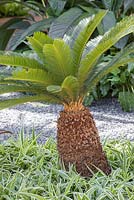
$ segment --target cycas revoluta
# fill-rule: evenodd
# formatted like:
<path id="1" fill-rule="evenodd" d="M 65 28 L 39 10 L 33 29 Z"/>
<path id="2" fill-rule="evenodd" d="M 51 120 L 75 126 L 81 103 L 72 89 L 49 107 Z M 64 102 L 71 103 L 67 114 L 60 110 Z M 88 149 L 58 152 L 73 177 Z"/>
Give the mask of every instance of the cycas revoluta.
<path id="1" fill-rule="evenodd" d="M 13 66 L 13 71 L 11 76 L 3 75 L 0 82 L 0 93 L 19 92 L 26 92 L 26 95 L 18 98 L 4 100 L 0 102 L 0 107 L 1 109 L 23 103 L 33 101 L 46 101 L 52 103 L 64 104 L 64 109 L 60 114 L 58 121 L 57 145 L 60 157 L 67 169 L 70 164 L 75 164 L 77 171 L 83 176 L 90 176 L 92 175 L 91 171 L 96 171 L 99 167 L 104 173 L 109 174 L 111 170 L 101 146 L 99 135 L 92 116 L 88 108 L 84 107 L 83 100 L 87 92 L 91 92 L 95 85 L 99 82 L 101 78 L 112 70 L 129 62 L 133 62 L 134 58 L 130 56 L 134 51 L 134 43 L 128 46 L 116 55 L 113 58 L 110 62 L 103 62 L 101 59 L 102 54 L 105 52 L 121 38 L 126 35 L 134 31 L 134 16 L 126 17 L 109 31 L 103 35 L 89 41 L 89 39 L 96 28 L 107 12 L 103 10 L 89 18 L 83 19 L 73 31 L 72 36 L 66 36 L 62 39 L 53 39 L 46 35 L 40 32 L 35 33 L 33 37 L 29 37 L 28 40 L 38 59 L 30 58 L 23 55 L 18 55 L 12 52 L 7 55 L 1 52 L 0 59 L 0 64 Z M 28 95 L 29 91 L 32 95 Z"/>

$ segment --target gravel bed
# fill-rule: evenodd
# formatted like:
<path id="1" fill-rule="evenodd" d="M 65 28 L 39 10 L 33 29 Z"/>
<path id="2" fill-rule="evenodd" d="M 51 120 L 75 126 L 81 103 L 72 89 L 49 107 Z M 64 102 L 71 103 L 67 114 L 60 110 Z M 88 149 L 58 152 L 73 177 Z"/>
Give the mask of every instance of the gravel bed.
<path id="1" fill-rule="evenodd" d="M 26 103 L 9 109 L 5 109 L 0 111 L 0 130 L 11 131 L 13 136 L 17 138 L 18 132 L 24 128 L 27 134 L 30 134 L 33 127 L 37 135 L 39 133 L 41 134 L 39 139 L 43 144 L 49 136 L 56 137 L 56 122 L 59 115 L 59 111 L 61 111 L 63 107 L 58 105 L 45 104 L 41 103 Z M 119 138 L 124 138 L 134 140 L 134 112 L 126 113 L 128 112 L 123 112 L 119 104 L 116 99 L 104 99 L 99 101 L 92 104 L 90 108 L 95 120 L 102 140 L 107 137 L 112 139 Z M 3 141 L 10 137 L 11 134 L 5 133 L 7 134 L 0 134 L 0 141 Z"/>

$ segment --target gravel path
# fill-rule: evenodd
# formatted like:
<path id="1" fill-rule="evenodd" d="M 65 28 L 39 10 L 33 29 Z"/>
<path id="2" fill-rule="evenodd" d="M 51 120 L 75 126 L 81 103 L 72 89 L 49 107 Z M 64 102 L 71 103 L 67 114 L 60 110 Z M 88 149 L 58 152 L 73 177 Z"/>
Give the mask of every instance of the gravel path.
<path id="1" fill-rule="evenodd" d="M 42 133 L 40 139 L 43 143 L 50 136 L 56 136 L 56 123 L 58 115 L 60 110 L 62 110 L 62 106 L 56 105 L 52 105 L 40 103 L 29 103 L 21 105 L 9 109 L 5 109 L 0 111 L 0 129 L 2 129 L 13 132 L 15 137 L 22 128 L 24 127 L 28 135 L 34 126 L 36 133 Z M 120 138 L 124 137 L 131 140 L 134 140 L 134 112 L 128 113 L 122 111 L 120 106 L 116 99 L 105 99 L 95 103 L 94 102 L 90 108 L 93 115 L 100 134 L 101 138 L 102 139 L 106 137 L 113 138 Z M 0 141 L 6 140 L 10 134 L 0 134 Z"/>

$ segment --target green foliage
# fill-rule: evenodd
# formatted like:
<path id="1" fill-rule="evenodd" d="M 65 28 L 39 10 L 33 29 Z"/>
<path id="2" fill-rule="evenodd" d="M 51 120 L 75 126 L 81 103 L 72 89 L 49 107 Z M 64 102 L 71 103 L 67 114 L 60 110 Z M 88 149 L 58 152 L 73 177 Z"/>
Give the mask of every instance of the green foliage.
<path id="1" fill-rule="evenodd" d="M 80 86 L 79 88 L 79 83 L 77 78 L 73 76 L 67 76 L 64 80 L 61 87 L 62 87 L 62 90 L 66 92 L 67 96 L 70 96 L 73 101 L 77 101 L 78 100 L 77 97 L 78 99 L 79 90 Z"/>
<path id="2" fill-rule="evenodd" d="M 133 167 L 134 163 L 134 159 L 133 155 L 134 151 L 134 143 L 129 141 L 122 140 L 118 141 L 117 140 L 105 142 L 104 148 L 107 154 L 110 163 L 112 168 L 112 172 L 108 177 L 102 172 L 100 171 L 93 175 L 92 179 L 85 179 L 80 176 L 75 171 L 74 167 L 71 165 L 69 171 L 61 170 L 58 158 L 58 155 L 56 147 L 56 143 L 50 138 L 46 143 L 42 145 L 37 143 L 37 139 L 33 133 L 32 135 L 32 139 L 29 139 L 29 137 L 25 138 L 22 131 L 19 138 L 17 141 L 11 140 L 4 143 L 0 145 L 0 189 L 1 199 L 13 199 L 17 200 L 21 199 L 25 200 L 29 200 L 32 198 L 38 200 L 73 200 L 88 200 L 117 199 L 115 200 L 126 199 L 133 200 L 134 186 L 134 171 Z"/>
<path id="3" fill-rule="evenodd" d="M 8 50 L 15 50 L 22 42 L 23 41 L 29 36 L 33 35 L 34 33 L 35 32 L 43 30 L 47 30 L 50 26 L 54 19 L 50 17 L 51 18 L 46 19 L 48 18 L 46 18 L 38 22 L 31 23 L 33 24 L 31 25 L 21 32 L 21 34 L 15 34 L 14 37 L 11 38 L 9 45 Z"/>
<path id="4" fill-rule="evenodd" d="M 32 34 L 36 31 L 38 30 L 42 30 L 46 28 L 48 28 L 48 22 L 51 19 L 47 20 L 46 18 L 45 23 L 43 19 L 41 24 L 39 21 L 38 26 L 37 26 L 35 21 L 34 19 L 35 13 L 38 15 L 43 15 L 45 14 L 41 12 L 45 12 L 45 8 L 43 8 L 41 3 L 33 1 L 28 1 L 30 0 L 25 1 L 21 0 L 15 0 L 14 2 L 11 0 L 1 0 L 0 3 L 0 14 L 4 15 L 3 17 L 8 16 L 6 17 L 15 16 L 19 16 L 17 17 L 9 18 L 8 21 L 1 25 L 0 26 L 0 33 L 1 37 L 0 46 L 0 50 L 10 49 L 14 48 L 15 50 L 17 46 L 23 42 L 22 39 L 26 39 L 26 36 L 28 36 Z M 29 13 L 32 10 L 33 15 Z M 23 15 L 24 16 L 20 18 L 21 15 Z M 30 27 L 30 31 L 29 29 Z M 33 29 L 34 27 L 34 31 Z"/>
<path id="5" fill-rule="evenodd" d="M 132 91 L 127 91 L 119 92 L 119 101 L 122 107 L 125 111 L 130 111 L 134 110 L 134 90 Z"/>
<path id="6" fill-rule="evenodd" d="M 4 1 L 0 1 L 2 2 L 0 4 L 3 4 L 1 5 L 0 6 L 0 17 L 4 17 L 17 16 L 23 16 L 28 14 L 28 9 L 23 6 L 22 5 L 15 2 L 16 3 L 11 2 L 13 3 L 7 3 L 7 2 L 6 0 L 4 5 Z"/>
<path id="7" fill-rule="evenodd" d="M 34 37 L 29 37 L 28 40 L 33 50 L 35 50 L 37 54 L 39 57 L 40 58 L 44 60 L 44 56 L 42 56 L 43 52 L 43 46 L 46 44 L 53 44 L 53 40 L 47 35 L 42 33 L 43 32 L 35 32 L 33 36 Z"/>
<path id="8" fill-rule="evenodd" d="M 129 63 L 133 62 L 133 56 L 131 54 L 133 51 L 134 43 L 131 43 L 133 44 L 127 46 L 127 47 L 120 51 L 121 52 L 116 53 L 116 55 L 112 57 L 111 58 L 108 62 L 103 61 L 103 59 L 99 62 L 98 66 L 97 66 L 92 69 L 90 74 L 92 75 L 87 79 L 86 83 L 88 86 L 89 90 L 91 90 L 91 89 L 90 85 L 94 85 L 94 87 L 100 78 L 100 81 L 102 77 L 106 74 L 108 74 L 108 73 L 113 71 L 116 70 L 117 67 L 124 66 L 125 64 L 131 62 Z"/>
<path id="9" fill-rule="evenodd" d="M 1 64 L 6 65 L 8 65 L 16 67 L 24 67 L 25 69 L 30 68 L 35 69 L 39 68 L 37 69 L 42 69 L 44 68 L 43 64 L 39 63 L 37 60 L 26 57 L 22 56 L 24 55 L 20 55 L 18 54 L 17 56 L 16 52 L 14 56 L 12 52 L 11 56 L 9 52 L 9 56 L 8 54 L 6 55 L 0 55 L 0 60 Z"/>
<path id="10" fill-rule="evenodd" d="M 133 0 L 128 1 L 120 0 L 117 1 L 113 0 L 105 1 L 107 0 L 99 0 L 101 1 L 95 0 L 90 1 L 84 0 L 72 0 L 74 1 L 66 0 L 52 0 L 46 1 L 42 0 L 38 1 L 32 0 L 16 0 L 12 4 L 12 0 L 4 1 L 6 0 L 1 0 L 0 5 L 5 5 L 7 2 L 14 5 L 18 5 L 19 7 L 23 6 L 24 8 L 32 10 L 39 15 L 42 16 L 42 20 L 38 22 L 32 20 L 30 24 L 28 29 L 22 30 L 19 35 L 15 33 L 14 37 L 10 41 L 10 45 L 8 45 L 10 50 L 14 50 L 25 40 L 27 36 L 31 36 L 35 31 L 47 31 L 52 38 L 62 38 L 66 34 L 68 34 L 68 31 L 76 26 L 80 20 L 87 16 L 87 17 L 92 15 L 99 11 L 100 9 L 104 9 L 108 10 L 107 15 L 103 18 L 101 23 L 98 25 L 97 29 L 101 35 L 103 34 L 111 28 L 115 26 L 116 22 L 121 20 L 125 15 L 130 15 L 130 13 L 133 13 Z M 115 46 L 120 49 L 124 47 L 130 39 L 132 35 L 122 38 Z M 16 12 L 19 10 L 17 8 Z"/>
<path id="11" fill-rule="evenodd" d="M 71 51 L 68 45 L 61 39 L 55 39 L 53 43 L 54 44 L 45 44 L 43 48 L 43 53 L 45 60 L 45 66 L 49 72 L 55 75 L 60 81 L 60 83 L 69 75 L 73 75 L 74 73 L 74 67 L 73 65 Z"/>
<path id="12" fill-rule="evenodd" d="M 33 0 L 32 1 L 28 0 L 13 0 L 15 1 L 9 0 L 1 0 L 0 3 L 0 16 L 4 17 L 19 16 L 29 15 L 28 11 L 29 12 L 31 10 L 38 14 L 39 14 L 43 11 L 45 11 L 45 10 L 42 5 L 42 3 L 37 2 Z"/>
<path id="13" fill-rule="evenodd" d="M 34 56 L 30 56 L 22 54 L 1 52 L 0 59 L 0 64 L 12 66 L 12 75 L 7 77 L 3 75 L 0 85 L 7 87 L 11 85 L 16 87 L 19 81 L 20 85 L 28 86 L 29 92 L 31 87 L 31 92 L 34 101 L 37 100 L 40 91 L 42 101 L 43 100 L 57 103 L 69 104 L 72 102 L 82 100 L 89 90 L 91 95 L 92 90 L 101 79 L 103 77 L 113 70 L 123 66 L 126 64 L 134 61 L 133 53 L 134 51 L 134 44 L 129 45 L 118 53 L 119 54 L 113 56 L 111 60 L 105 62 L 101 59 L 104 53 L 122 37 L 134 31 L 134 16 L 126 17 L 113 28 L 102 36 L 98 36 L 94 39 L 88 42 L 91 36 L 101 19 L 106 15 L 106 11 L 102 10 L 94 16 L 86 19 L 86 27 L 83 23 L 85 19 L 77 26 L 81 27 L 80 32 L 76 33 L 77 27 L 70 35 L 67 40 L 59 39 L 52 39 L 43 33 L 36 33 L 31 37 L 28 38 L 29 45 L 32 49 Z M 4 107 L 4 101 L 0 103 L 0 108 L 4 108 L 9 105 L 13 104 L 5 102 L 5 107 Z M 23 103 L 23 97 L 18 100 L 14 100 L 13 106 L 14 104 Z M 27 100 L 32 102 L 32 98 L 26 97 Z M 13 87 L 10 87 L 10 91 L 14 92 Z M 9 81 L 11 82 L 6 84 L 5 81 Z"/>
<path id="14" fill-rule="evenodd" d="M 22 27 L 23 27 L 23 29 L 27 28 L 28 27 L 30 23 L 26 21 L 23 21 L 23 18 L 15 18 L 11 19 L 6 22 L 2 25 L 0 27 L 0 34 L 1 38 L 0 43 L 0 50 L 4 50 L 6 49 L 8 44 L 9 44 L 9 40 L 10 40 L 14 33 L 15 29 Z"/>
<path id="15" fill-rule="evenodd" d="M 116 27 L 111 28 L 110 31 L 106 32 L 103 37 L 95 48 L 89 52 L 86 56 L 81 62 L 81 64 L 78 72 L 79 74 L 79 79 L 82 83 L 82 84 L 92 71 L 92 69 L 101 55 L 117 42 L 120 39 L 126 35 L 132 32 L 133 32 L 134 26 L 133 21 L 134 23 L 133 16 L 131 16 L 129 17 L 124 18 L 121 22 L 117 23 Z M 127 24 L 128 28 L 126 30 L 126 26 Z M 129 18 L 129 23 L 128 21 Z"/>
<path id="16" fill-rule="evenodd" d="M 83 53 L 84 48 L 85 50 L 85 46 L 92 34 L 98 25 L 104 17 L 106 15 L 106 11 L 101 11 L 96 14 L 96 15 L 91 18 L 90 17 L 90 22 L 88 19 L 86 24 L 84 19 L 83 21 L 82 19 L 82 22 L 80 24 L 81 27 L 78 26 L 78 27 L 75 31 L 72 37 L 74 40 L 74 44 L 70 46 L 73 46 L 73 61 L 76 69 L 77 68 L 78 68 L 80 64 L 82 55 Z M 79 28 L 80 30 L 80 32 L 78 32 L 78 36 L 76 32 Z"/>
<path id="17" fill-rule="evenodd" d="M 133 87 L 134 85 L 134 63 L 129 62 L 128 66 L 120 67 L 117 69 L 113 70 L 107 75 L 103 77 L 94 89 L 91 96 L 87 95 L 84 101 L 85 105 L 90 105 L 91 103 L 94 99 L 97 100 L 103 97 L 117 97 L 124 111 L 133 111 L 134 109 L 133 103 L 134 101 L 133 93 L 134 93 Z M 114 58 L 111 56 L 107 56 L 103 58 L 103 61 L 110 61 Z M 119 56 L 123 57 L 125 49 L 124 50 L 122 55 Z M 131 56 L 130 58 L 127 59 L 131 59 Z M 93 78 L 95 81 L 94 77 Z"/>

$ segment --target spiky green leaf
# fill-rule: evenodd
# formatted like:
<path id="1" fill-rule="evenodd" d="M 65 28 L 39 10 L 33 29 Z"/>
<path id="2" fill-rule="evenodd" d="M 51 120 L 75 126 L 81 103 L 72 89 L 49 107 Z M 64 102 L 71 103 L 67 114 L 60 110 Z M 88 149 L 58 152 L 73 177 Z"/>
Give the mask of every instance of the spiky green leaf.
<path id="1" fill-rule="evenodd" d="M 84 82 L 83 89 L 84 90 L 87 92 L 87 91 L 91 91 L 92 89 L 102 78 L 104 76 L 110 72 L 121 66 L 123 66 L 127 64 L 127 63 L 134 62 L 134 57 L 130 56 L 129 55 L 129 54 L 134 53 L 134 43 L 132 43 L 125 48 L 115 56 L 112 59 L 112 60 L 107 63 L 108 62 L 103 62 L 101 63 L 97 66 L 93 68 L 89 75 L 88 79 Z"/>
<path id="2" fill-rule="evenodd" d="M 72 58 L 71 51 L 69 47 L 63 40 L 59 39 L 55 39 L 53 44 L 47 44 L 45 45 L 43 50 L 45 57 L 45 65 L 48 71 L 57 77 L 57 79 L 60 79 L 61 81 L 62 82 L 66 76 L 75 74 L 74 73 L 74 68 L 72 62 Z"/>
<path id="3" fill-rule="evenodd" d="M 72 43 L 74 43 L 73 48 L 73 61 L 76 68 L 78 68 L 80 63 L 84 48 L 85 48 L 87 42 L 97 26 L 101 21 L 106 14 L 108 12 L 103 10 L 97 13 L 97 14 L 92 16 L 92 17 L 85 19 L 82 20 L 74 31 L 73 35 L 71 36 L 75 39 L 72 40 Z"/>
<path id="4" fill-rule="evenodd" d="M 61 87 L 57 85 L 51 85 L 47 86 L 47 91 L 53 93 L 57 93 L 62 91 Z"/>
<path id="5" fill-rule="evenodd" d="M 41 90 L 38 88 L 30 87 L 22 85 L 0 85 L 0 94 L 8 93 L 15 92 L 30 92 L 37 93 L 41 93 Z"/>
<path id="6" fill-rule="evenodd" d="M 96 47 L 102 38 L 103 36 L 100 35 L 95 38 L 91 40 L 87 43 L 83 52 L 82 57 L 83 58 L 91 51 Z"/>
<path id="7" fill-rule="evenodd" d="M 9 107 L 16 106 L 16 105 L 25 103 L 30 102 L 43 101 L 55 103 L 59 103 L 60 102 L 59 99 L 53 96 L 47 95 L 33 95 L 35 96 L 30 96 L 22 97 L 14 99 L 8 99 L 0 101 L 0 109 L 4 109 Z"/>
<path id="8" fill-rule="evenodd" d="M 44 45 L 47 44 L 51 44 L 53 43 L 53 39 L 51 38 L 47 35 L 41 32 L 35 32 L 33 36 L 32 37 L 28 37 L 28 41 L 39 57 L 39 59 L 40 57 L 42 61 L 44 61 L 43 48 Z"/>
<path id="9" fill-rule="evenodd" d="M 57 77 L 53 77 L 50 73 L 45 71 L 41 69 L 29 69 L 27 70 L 23 69 L 21 70 L 22 69 L 14 71 L 11 77 L 5 78 L 5 80 L 16 80 L 27 81 L 35 83 L 39 83 L 45 86 L 47 86 L 53 84 L 54 82 L 57 83 L 58 81 L 59 80 L 55 78 Z"/>
<path id="10" fill-rule="evenodd" d="M 26 57 L 25 57 L 22 55 L 0 55 L 0 64 L 3 65 L 7 65 L 17 67 L 31 68 L 34 69 L 44 69 L 44 65 L 38 62 L 37 60 Z"/>
<path id="11" fill-rule="evenodd" d="M 113 45 L 121 38 L 126 35 L 134 31 L 134 16 L 132 15 L 133 16 L 126 17 L 121 21 L 118 23 L 117 23 L 116 27 L 114 27 L 109 31 L 105 33 L 103 37 L 95 48 L 81 61 L 81 63 L 78 74 L 79 78 L 79 80 L 81 84 L 82 85 L 84 81 L 88 78 L 89 73 L 92 69 L 93 68 L 95 63 L 102 54 Z"/>
<path id="12" fill-rule="evenodd" d="M 61 86 L 62 89 L 64 89 L 62 90 L 66 92 L 71 99 L 71 100 L 76 101 L 78 96 L 79 90 L 79 86 L 78 79 L 76 77 L 72 76 L 67 76 L 63 82 Z"/>

